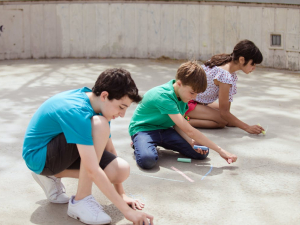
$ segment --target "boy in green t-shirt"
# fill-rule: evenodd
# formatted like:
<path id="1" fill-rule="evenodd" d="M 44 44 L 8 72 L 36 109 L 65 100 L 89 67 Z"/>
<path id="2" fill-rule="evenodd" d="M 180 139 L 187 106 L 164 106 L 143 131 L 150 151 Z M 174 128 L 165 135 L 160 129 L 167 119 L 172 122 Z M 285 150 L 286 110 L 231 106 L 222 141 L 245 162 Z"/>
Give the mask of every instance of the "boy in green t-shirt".
<path id="1" fill-rule="evenodd" d="M 156 147 L 159 146 L 178 152 L 187 157 L 194 159 L 204 159 L 208 156 L 208 151 L 193 148 L 193 143 L 198 143 L 214 150 L 229 163 L 235 162 L 237 157 L 221 148 L 211 141 L 199 131 L 191 126 L 183 116 L 188 109 L 187 102 L 195 98 L 197 94 L 205 91 L 207 86 L 206 74 L 200 65 L 195 61 L 189 61 L 181 65 L 177 71 L 176 80 L 172 80 L 165 84 L 153 88 L 146 92 L 142 100 L 137 107 L 131 120 L 129 127 L 129 133 L 133 141 L 134 151 L 137 163 L 141 168 L 150 169 L 154 167 L 158 159 L 158 155 Z"/>
<path id="2" fill-rule="evenodd" d="M 68 203 L 68 209 L 67 214 L 71 217 L 87 224 L 107 224 L 111 222 L 110 216 L 106 214 L 101 206 L 92 195 L 92 184 L 95 183 L 102 193 L 123 213 L 126 218 L 136 224 L 149 224 L 148 218 L 153 225 L 153 217 L 145 213 L 135 211 L 135 209 L 142 209 L 145 205 L 139 201 L 126 196 L 122 184 L 129 175 L 129 166 L 126 161 L 118 157 L 110 136 L 110 121 L 118 117 L 124 117 L 126 111 L 132 102 L 139 102 L 142 98 L 138 95 L 138 90 L 129 72 L 123 69 L 108 69 L 100 74 L 92 90 L 86 87 L 60 93 L 50 98 L 42 104 L 33 116 L 26 131 L 23 147 L 23 157 L 29 169 L 33 171 L 33 177 L 43 189 L 49 201 L 53 203 Z M 64 186 L 61 181 L 63 177 L 79 178 L 77 193 L 70 198 L 66 195 Z"/>

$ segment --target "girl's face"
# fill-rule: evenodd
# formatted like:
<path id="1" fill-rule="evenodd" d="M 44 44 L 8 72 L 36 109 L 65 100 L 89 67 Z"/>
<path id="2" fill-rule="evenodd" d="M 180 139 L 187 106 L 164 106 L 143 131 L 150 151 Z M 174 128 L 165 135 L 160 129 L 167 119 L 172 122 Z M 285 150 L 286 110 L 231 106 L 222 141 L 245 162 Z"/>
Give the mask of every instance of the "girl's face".
<path id="1" fill-rule="evenodd" d="M 248 74 L 255 70 L 256 66 L 256 64 L 252 65 L 253 60 L 249 60 L 249 62 L 244 66 L 242 63 L 241 69 L 244 73 Z"/>

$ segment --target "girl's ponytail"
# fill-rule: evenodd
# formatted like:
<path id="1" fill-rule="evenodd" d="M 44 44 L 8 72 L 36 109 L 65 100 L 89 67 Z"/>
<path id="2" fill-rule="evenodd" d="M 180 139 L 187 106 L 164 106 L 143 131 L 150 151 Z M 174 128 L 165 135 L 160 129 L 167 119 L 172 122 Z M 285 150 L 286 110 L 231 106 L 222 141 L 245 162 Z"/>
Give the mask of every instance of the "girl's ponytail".
<path id="1" fill-rule="evenodd" d="M 234 54 L 217 54 L 219 55 L 214 55 L 211 59 L 205 62 L 204 64 L 210 68 L 214 67 L 215 66 L 220 66 L 228 63 L 232 61 L 233 59 L 232 55 Z"/>
<path id="2" fill-rule="evenodd" d="M 226 64 L 232 61 L 237 62 L 238 62 L 240 57 L 244 57 L 245 61 L 244 65 L 247 65 L 250 60 L 252 60 L 252 65 L 256 64 L 260 64 L 263 60 L 263 57 L 260 51 L 256 45 L 252 42 L 248 40 L 242 40 L 235 46 L 232 53 L 230 54 L 221 54 L 215 55 L 209 60 L 204 63 L 204 65 L 209 67 L 210 68 L 214 67 L 215 66 L 221 66 Z"/>

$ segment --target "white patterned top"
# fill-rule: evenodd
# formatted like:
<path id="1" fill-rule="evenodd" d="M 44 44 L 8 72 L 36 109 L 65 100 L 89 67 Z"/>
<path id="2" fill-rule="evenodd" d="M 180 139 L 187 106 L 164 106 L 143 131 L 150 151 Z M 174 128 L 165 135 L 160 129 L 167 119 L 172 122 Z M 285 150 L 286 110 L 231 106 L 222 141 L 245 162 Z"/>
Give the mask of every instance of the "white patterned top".
<path id="1" fill-rule="evenodd" d="M 225 70 L 216 66 L 212 68 L 207 67 L 203 64 L 202 67 L 206 73 L 207 79 L 207 88 L 205 92 L 201 93 L 198 94 L 195 100 L 196 101 L 200 103 L 204 103 L 208 104 L 213 102 L 217 100 L 219 96 L 219 86 L 215 85 L 214 80 L 215 79 L 216 79 L 220 82 L 228 84 L 232 85 L 231 86 L 229 92 L 229 102 L 233 102 L 233 95 L 237 93 L 237 90 L 236 83 L 238 79 L 236 73 L 232 73 L 232 74 Z"/>

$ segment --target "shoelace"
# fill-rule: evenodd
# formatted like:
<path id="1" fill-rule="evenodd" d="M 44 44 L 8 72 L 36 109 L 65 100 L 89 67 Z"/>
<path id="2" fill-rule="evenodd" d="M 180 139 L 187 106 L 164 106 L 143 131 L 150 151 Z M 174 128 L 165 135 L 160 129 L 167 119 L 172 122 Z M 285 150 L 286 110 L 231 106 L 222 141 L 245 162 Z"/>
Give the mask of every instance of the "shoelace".
<path id="1" fill-rule="evenodd" d="M 93 196 L 90 196 L 90 197 L 86 199 L 88 205 L 91 210 L 95 215 L 99 213 L 99 211 L 103 211 L 103 207 L 95 200 Z"/>
<path id="2" fill-rule="evenodd" d="M 61 194 L 66 192 L 66 191 L 65 187 L 61 181 L 61 179 L 59 178 L 55 178 L 57 179 L 52 179 L 54 180 L 57 191 L 57 196 L 59 196 Z"/>

